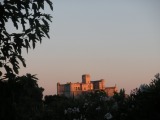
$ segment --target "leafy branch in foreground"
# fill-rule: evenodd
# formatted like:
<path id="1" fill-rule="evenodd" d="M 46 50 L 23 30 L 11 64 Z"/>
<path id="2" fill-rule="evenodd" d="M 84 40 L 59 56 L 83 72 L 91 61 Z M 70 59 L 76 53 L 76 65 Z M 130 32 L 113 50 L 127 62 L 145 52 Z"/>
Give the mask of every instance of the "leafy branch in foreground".
<path id="1" fill-rule="evenodd" d="M 49 0 L 4 0 L 2 4 L 0 1 L 0 68 L 4 68 L 6 72 L 6 74 L 18 74 L 20 66 L 19 65 L 19 61 L 24 65 L 22 66 L 26 67 L 25 60 L 22 55 L 22 49 L 25 48 L 27 52 L 31 47 L 34 49 L 38 41 L 41 43 L 43 37 L 48 37 L 49 39 L 49 22 L 51 22 L 52 15 L 44 13 L 45 3 L 49 5 L 51 10 L 53 10 L 52 2 Z M 15 30 L 12 30 L 14 32 L 9 32 L 10 30 L 9 31 L 10 28 L 6 28 L 6 23 L 13 23 L 13 27 L 11 26 L 11 29 L 15 28 Z M 0 76 L 4 75 L 3 74 L 1 70 L 0 72 Z"/>

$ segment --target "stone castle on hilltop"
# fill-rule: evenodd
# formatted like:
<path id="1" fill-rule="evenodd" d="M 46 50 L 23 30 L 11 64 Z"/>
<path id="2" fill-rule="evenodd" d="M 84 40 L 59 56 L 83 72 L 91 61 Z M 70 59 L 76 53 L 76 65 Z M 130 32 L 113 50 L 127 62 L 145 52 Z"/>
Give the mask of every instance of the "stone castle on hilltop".
<path id="1" fill-rule="evenodd" d="M 83 75 L 82 76 L 82 81 L 81 83 L 77 82 L 78 83 L 71 83 L 71 82 L 64 84 L 60 84 L 58 81 L 57 86 L 57 95 L 63 95 L 67 97 L 73 97 L 73 96 L 75 97 L 82 94 L 89 92 L 93 92 L 97 90 L 104 90 L 108 96 L 113 96 L 115 91 L 116 92 L 117 92 L 117 88 L 116 85 L 113 87 L 105 87 L 104 81 L 105 83 L 104 79 L 97 80 L 95 81 L 91 81 L 90 76 L 89 74 L 85 74 Z"/>

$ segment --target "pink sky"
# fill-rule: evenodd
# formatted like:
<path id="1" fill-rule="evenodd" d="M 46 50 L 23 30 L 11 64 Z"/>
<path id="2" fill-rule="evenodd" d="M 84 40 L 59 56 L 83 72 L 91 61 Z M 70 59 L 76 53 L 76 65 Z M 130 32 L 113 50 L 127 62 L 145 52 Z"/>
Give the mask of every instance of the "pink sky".
<path id="1" fill-rule="evenodd" d="M 49 40 L 45 38 L 41 45 L 37 45 L 36 50 L 30 50 L 28 54 L 24 53 L 25 59 L 26 57 L 27 68 L 21 68 L 21 74 L 29 73 L 36 74 L 39 79 L 39 85 L 45 89 L 44 93 L 45 95 L 52 94 L 56 94 L 56 83 L 58 82 L 62 83 L 71 82 L 81 82 L 81 75 L 86 73 L 91 75 L 92 80 L 102 79 L 102 78 L 106 80 L 106 86 L 114 86 L 116 83 L 118 88 L 124 88 L 127 93 L 144 83 L 148 84 L 156 73 L 160 72 L 160 21 L 160 1 L 137 0 L 133 1 L 117 0 L 112 1 L 104 0 L 65 0 L 53 0 L 54 7 L 54 11 L 50 12 L 53 17 L 53 21 L 51 25 L 50 35 L 51 39 Z M 47 7 L 46 11 L 49 11 Z"/>

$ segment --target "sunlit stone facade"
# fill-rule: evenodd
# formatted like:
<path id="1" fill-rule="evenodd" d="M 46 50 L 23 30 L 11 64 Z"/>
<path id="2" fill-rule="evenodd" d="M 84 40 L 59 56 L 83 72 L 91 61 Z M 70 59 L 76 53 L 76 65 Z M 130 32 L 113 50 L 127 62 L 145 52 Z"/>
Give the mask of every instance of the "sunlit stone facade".
<path id="1" fill-rule="evenodd" d="M 117 92 L 117 88 L 116 86 L 112 87 L 105 87 L 104 82 L 105 82 L 104 79 L 97 80 L 93 81 L 91 81 L 90 76 L 89 74 L 86 74 L 82 75 L 82 81 L 80 84 L 79 82 L 75 83 L 71 83 L 71 82 L 64 84 L 57 83 L 57 95 L 63 95 L 69 97 L 75 97 L 84 93 L 89 92 L 94 92 L 96 90 L 104 90 L 107 94 L 109 96 L 113 96 L 114 92 Z"/>

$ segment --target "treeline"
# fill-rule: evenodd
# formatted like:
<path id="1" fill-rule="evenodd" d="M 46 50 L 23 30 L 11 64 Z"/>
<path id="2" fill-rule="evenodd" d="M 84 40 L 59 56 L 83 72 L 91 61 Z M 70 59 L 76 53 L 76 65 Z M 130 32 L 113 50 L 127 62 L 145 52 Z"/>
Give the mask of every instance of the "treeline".
<path id="1" fill-rule="evenodd" d="M 126 95 L 124 89 L 121 89 L 119 93 L 115 93 L 113 97 L 108 97 L 104 91 L 97 91 L 93 93 L 88 93 L 77 98 L 68 98 L 64 96 L 52 95 L 45 96 L 43 100 L 43 93 L 42 95 L 44 89 L 38 86 L 37 81 L 38 79 L 33 75 L 29 74 L 19 77 L 13 76 L 8 80 L 0 80 L 0 120 L 160 120 L 160 78 L 160 74 L 155 75 L 155 79 L 153 79 L 149 85 L 142 85 L 138 88 L 131 91 L 130 95 Z"/>

